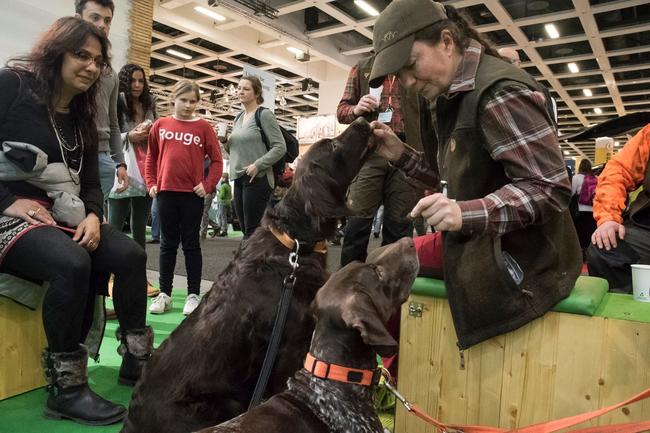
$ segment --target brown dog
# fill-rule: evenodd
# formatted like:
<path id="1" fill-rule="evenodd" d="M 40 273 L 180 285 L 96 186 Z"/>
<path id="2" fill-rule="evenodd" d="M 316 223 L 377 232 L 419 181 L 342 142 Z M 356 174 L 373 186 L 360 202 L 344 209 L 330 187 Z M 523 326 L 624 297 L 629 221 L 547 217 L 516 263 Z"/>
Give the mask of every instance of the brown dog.
<path id="1" fill-rule="evenodd" d="M 360 118 L 336 138 L 322 140 L 312 145 L 299 164 L 291 187 L 281 202 L 266 212 L 262 225 L 249 240 L 242 243 L 233 260 L 219 276 L 196 310 L 182 322 L 154 353 L 136 387 L 122 431 L 130 433 L 177 433 L 190 432 L 233 418 L 247 409 L 267 348 L 284 279 L 292 270 L 288 259 L 293 245 L 285 246 L 280 239 L 299 242 L 299 267 L 296 272 L 296 281 L 280 348 L 267 389 L 267 396 L 285 390 L 287 380 L 300 365 L 308 349 L 315 322 L 308 309 L 318 289 L 327 280 L 326 255 L 317 245 L 334 234 L 338 218 L 347 214 L 346 191 L 364 162 L 371 132 L 368 122 Z"/>
<path id="2" fill-rule="evenodd" d="M 411 238 L 404 238 L 399 241 L 376 250 L 368 256 L 367 263 L 353 262 L 333 274 L 317 295 L 312 306 L 318 319 L 309 354 L 319 360 L 314 369 L 319 376 L 328 371 L 332 375 L 340 372 L 332 364 L 353 370 L 344 372 L 343 379 L 355 381 L 362 380 L 362 370 L 368 380 L 377 367 L 375 352 L 388 357 L 396 352 L 397 345 L 384 326 L 389 317 L 406 300 L 418 270 L 417 256 Z M 288 389 L 248 412 L 220 425 L 202 430 L 198 433 L 284 433 L 288 431 L 306 433 L 344 432 L 349 433 L 381 433 L 383 430 L 372 404 L 372 387 L 317 377 L 303 367 L 289 380 Z"/>

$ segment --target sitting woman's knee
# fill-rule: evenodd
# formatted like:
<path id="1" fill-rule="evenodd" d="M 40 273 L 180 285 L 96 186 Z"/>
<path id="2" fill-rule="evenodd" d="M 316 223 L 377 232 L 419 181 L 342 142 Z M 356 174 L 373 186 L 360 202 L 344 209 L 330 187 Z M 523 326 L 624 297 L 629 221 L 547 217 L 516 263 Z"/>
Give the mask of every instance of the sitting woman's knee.
<path id="1" fill-rule="evenodd" d="M 69 279 L 88 281 L 91 271 L 92 261 L 90 256 L 83 248 L 79 247 L 75 248 L 66 249 L 64 253 L 58 252 L 53 252 L 53 254 L 61 254 L 62 261 L 61 266 L 57 266 L 56 272 L 65 276 Z"/>

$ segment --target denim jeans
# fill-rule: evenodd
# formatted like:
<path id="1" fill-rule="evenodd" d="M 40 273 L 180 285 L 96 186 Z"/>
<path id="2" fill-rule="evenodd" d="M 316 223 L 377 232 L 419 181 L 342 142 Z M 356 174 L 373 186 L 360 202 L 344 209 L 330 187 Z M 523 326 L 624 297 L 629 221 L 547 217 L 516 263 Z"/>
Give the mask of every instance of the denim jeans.
<path id="1" fill-rule="evenodd" d="M 158 202 L 156 198 L 153 198 L 151 206 L 151 231 L 152 239 L 160 241 L 160 235 L 161 237 L 160 228 L 160 224 L 158 208 Z"/>
<path id="2" fill-rule="evenodd" d="M 115 181 L 116 169 L 116 164 L 111 157 L 109 152 L 98 152 L 99 165 L 99 169 L 100 181 L 102 192 L 104 196 L 104 200 L 106 201 Z"/>

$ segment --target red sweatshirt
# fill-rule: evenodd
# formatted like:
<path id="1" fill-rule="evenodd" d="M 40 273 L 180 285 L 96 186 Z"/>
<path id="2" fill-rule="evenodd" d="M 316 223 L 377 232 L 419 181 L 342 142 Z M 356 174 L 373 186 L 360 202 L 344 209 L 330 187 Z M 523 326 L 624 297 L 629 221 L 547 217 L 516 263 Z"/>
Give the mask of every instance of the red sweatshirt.
<path id="1" fill-rule="evenodd" d="M 223 164 L 219 142 L 213 129 L 207 121 L 200 119 L 186 121 L 170 117 L 165 117 L 157 120 L 151 128 L 148 139 L 148 151 L 146 159 L 145 181 L 148 189 L 156 185 L 158 191 L 193 192 L 193 188 L 201 182 L 207 194 L 213 192 L 216 185 L 222 174 Z M 208 176 L 204 180 L 204 160 L 206 154 L 211 161 Z"/>

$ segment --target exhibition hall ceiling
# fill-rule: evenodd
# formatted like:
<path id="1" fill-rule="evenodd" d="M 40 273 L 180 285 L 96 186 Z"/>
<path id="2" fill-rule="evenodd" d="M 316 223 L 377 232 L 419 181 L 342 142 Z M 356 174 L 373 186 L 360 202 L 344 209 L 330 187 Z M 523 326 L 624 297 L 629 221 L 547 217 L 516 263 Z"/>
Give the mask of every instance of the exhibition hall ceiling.
<path id="1" fill-rule="evenodd" d="M 151 86 L 164 98 L 172 85 L 182 77 L 197 80 L 203 91 L 203 106 L 214 120 L 230 120 L 239 109 L 234 89 L 246 65 L 267 71 L 277 77 L 276 114 L 285 125 L 295 125 L 297 117 L 316 115 L 318 108 L 320 84 L 332 77 L 339 77 L 372 49 L 372 31 L 375 17 L 357 0 L 162 0 L 155 5 L 151 67 Z M 587 126 L 630 113 L 650 110 L 650 3 L 646 0 L 459 0 L 443 2 L 464 11 L 479 31 L 498 47 L 512 47 L 518 49 L 524 69 L 549 88 L 558 102 L 560 135 L 572 133 Z M 594 143 L 562 143 L 565 156 L 594 156 Z M 367 4 L 381 13 L 390 0 L 365 0 Z M 614 137 L 621 146 L 626 137 Z"/>

